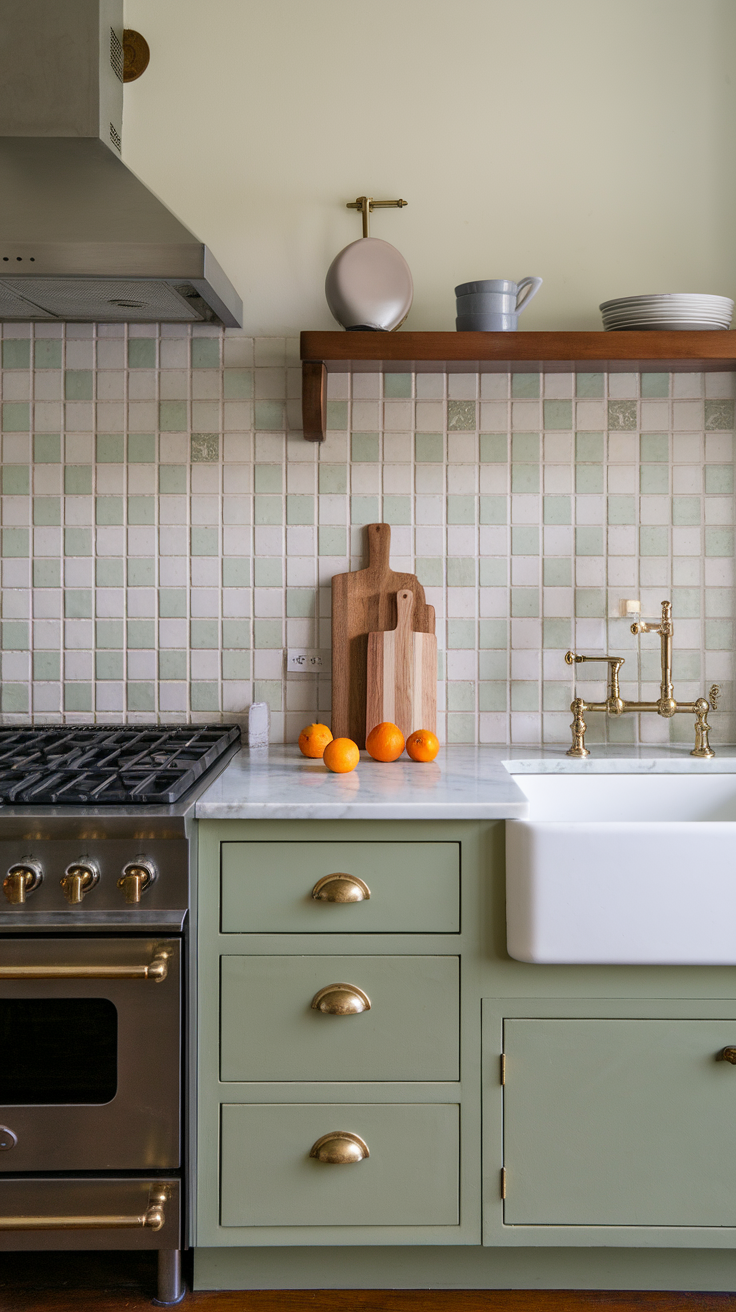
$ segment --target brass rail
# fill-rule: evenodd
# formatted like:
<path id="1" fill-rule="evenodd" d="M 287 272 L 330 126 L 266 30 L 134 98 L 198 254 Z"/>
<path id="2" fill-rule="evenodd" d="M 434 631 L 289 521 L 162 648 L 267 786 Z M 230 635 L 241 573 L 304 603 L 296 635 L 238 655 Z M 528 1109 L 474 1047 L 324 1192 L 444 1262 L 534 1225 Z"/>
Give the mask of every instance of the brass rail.
<path id="1" fill-rule="evenodd" d="M 148 1207 L 143 1215 L 55 1216 L 0 1216 L 0 1231 L 71 1230 L 102 1229 L 127 1229 L 148 1228 L 158 1232 L 165 1223 L 164 1205 L 167 1195 L 164 1189 L 151 1190 Z"/>
<path id="2" fill-rule="evenodd" d="M 138 965 L 34 965 L 0 966 L 0 980 L 89 979 L 125 980 L 130 979 L 146 979 L 158 983 L 166 979 L 168 971 L 168 952 L 158 951 L 150 963 Z"/>

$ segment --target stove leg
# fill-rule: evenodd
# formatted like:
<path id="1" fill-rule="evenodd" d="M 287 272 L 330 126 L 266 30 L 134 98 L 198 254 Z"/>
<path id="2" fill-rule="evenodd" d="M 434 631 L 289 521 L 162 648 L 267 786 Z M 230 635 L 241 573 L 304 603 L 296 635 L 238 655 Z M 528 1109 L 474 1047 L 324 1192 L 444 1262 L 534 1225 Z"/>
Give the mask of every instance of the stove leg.
<path id="1" fill-rule="evenodd" d="M 162 1306 L 168 1306 L 179 1303 L 183 1298 L 186 1292 L 186 1288 L 182 1280 L 181 1269 L 181 1251 L 177 1250 L 158 1250 L 158 1277 L 157 1298 L 152 1300 L 155 1305 Z"/>

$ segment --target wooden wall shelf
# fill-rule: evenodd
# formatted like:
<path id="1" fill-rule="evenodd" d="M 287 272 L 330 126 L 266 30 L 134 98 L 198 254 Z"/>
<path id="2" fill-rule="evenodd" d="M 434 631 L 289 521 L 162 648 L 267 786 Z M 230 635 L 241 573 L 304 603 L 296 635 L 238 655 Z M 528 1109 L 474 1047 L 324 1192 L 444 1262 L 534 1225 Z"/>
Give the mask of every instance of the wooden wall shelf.
<path id="1" fill-rule="evenodd" d="M 526 372 L 530 370 L 549 372 L 736 371 L 736 331 L 726 331 L 580 332 L 393 332 L 304 331 L 301 335 L 303 429 L 306 441 L 324 441 L 326 412 L 326 378 L 328 372 Z"/>

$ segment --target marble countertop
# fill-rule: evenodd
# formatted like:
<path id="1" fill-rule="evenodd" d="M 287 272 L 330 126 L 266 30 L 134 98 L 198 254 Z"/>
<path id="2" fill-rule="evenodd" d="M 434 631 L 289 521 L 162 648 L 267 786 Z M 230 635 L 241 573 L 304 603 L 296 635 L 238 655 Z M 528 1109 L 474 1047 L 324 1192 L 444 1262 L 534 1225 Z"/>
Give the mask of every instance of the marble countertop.
<path id="1" fill-rule="evenodd" d="M 304 759 L 296 745 L 274 745 L 268 748 L 245 748 L 239 752 L 196 802 L 195 817 L 201 819 L 523 819 L 529 815 L 527 799 L 511 775 L 548 773 L 736 773 L 736 747 L 719 747 L 715 758 L 700 761 L 690 755 L 689 747 L 647 747 L 595 746 L 587 759 L 568 758 L 565 748 L 446 746 L 433 763 L 418 764 L 405 757 L 391 764 L 375 762 L 363 751 L 357 770 L 343 776 L 330 773 L 320 761 Z"/>

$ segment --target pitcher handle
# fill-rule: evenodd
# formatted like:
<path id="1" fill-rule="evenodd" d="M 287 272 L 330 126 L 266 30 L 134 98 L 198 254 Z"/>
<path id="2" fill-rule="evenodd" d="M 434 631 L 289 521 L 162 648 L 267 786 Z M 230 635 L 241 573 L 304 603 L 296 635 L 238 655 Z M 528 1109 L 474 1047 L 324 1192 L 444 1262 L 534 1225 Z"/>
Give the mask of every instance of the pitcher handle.
<path id="1" fill-rule="evenodd" d="M 524 277 L 517 285 L 517 295 L 515 308 L 515 312 L 520 313 L 529 303 L 538 291 L 542 284 L 543 279 L 539 277 Z M 530 289 L 525 296 L 521 296 L 522 290 L 528 287 Z"/>

